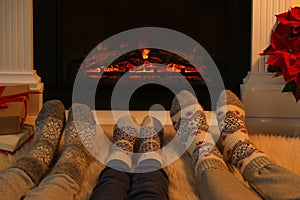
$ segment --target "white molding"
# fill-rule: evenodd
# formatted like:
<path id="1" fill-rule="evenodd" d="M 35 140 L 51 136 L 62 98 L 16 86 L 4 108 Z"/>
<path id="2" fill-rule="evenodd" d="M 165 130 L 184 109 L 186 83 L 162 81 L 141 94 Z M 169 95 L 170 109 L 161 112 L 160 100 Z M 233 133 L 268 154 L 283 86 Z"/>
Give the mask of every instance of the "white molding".
<path id="1" fill-rule="evenodd" d="M 275 15 L 282 12 L 286 12 L 293 4 L 293 0 L 252 0 L 252 28 L 251 63 L 251 72 L 266 72 L 266 66 L 267 68 L 266 61 L 267 57 L 263 57 L 258 55 L 260 53 L 269 46 L 270 42 L 270 36 L 271 30 L 274 25 L 276 21 Z"/>
<path id="2" fill-rule="evenodd" d="M 0 0 L 0 38 L 0 72 L 7 72 L 22 71 L 31 72 L 33 68 L 33 4 L 32 0 Z"/>
<path id="3" fill-rule="evenodd" d="M 35 90 L 41 86 L 39 86 L 41 83 L 41 78 L 37 75 L 36 70 L 32 70 L 31 72 L 20 72 L 16 71 L 12 72 L 0 72 L 0 84 L 3 85 L 9 85 L 24 84 L 28 84 L 32 90 Z"/>

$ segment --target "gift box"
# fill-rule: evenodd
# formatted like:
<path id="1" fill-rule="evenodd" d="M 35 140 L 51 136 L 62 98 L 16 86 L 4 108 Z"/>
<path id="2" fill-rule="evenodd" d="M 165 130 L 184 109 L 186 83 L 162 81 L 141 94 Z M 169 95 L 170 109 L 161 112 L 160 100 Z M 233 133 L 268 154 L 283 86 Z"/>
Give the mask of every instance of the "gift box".
<path id="1" fill-rule="evenodd" d="M 21 131 L 21 127 L 26 116 L 27 112 L 27 105 L 29 100 L 28 98 L 28 94 L 30 94 L 28 85 L 15 85 L 13 86 L 0 86 L 0 134 L 9 134 L 18 133 Z"/>

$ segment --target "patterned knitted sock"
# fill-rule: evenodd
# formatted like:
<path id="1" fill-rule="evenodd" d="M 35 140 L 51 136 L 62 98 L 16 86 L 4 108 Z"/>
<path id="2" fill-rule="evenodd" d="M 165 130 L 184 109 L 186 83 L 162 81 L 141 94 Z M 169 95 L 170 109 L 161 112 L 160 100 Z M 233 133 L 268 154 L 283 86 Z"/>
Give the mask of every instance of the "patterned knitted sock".
<path id="1" fill-rule="evenodd" d="M 113 142 L 114 142 L 111 153 L 106 161 L 106 163 L 108 163 L 114 161 L 120 161 L 126 164 L 130 170 L 132 167 L 132 158 L 134 147 L 135 142 L 138 135 L 138 126 L 134 117 L 124 116 L 119 119 L 114 127 L 113 138 Z M 117 168 L 118 170 L 118 166 L 111 166 Z"/>
<path id="2" fill-rule="evenodd" d="M 217 115 L 219 126 L 221 133 L 221 140 L 223 148 L 223 156 L 225 160 L 237 167 L 242 175 L 243 175 L 247 166 L 250 167 L 249 171 L 253 168 L 261 168 L 270 162 L 267 155 L 262 152 L 258 149 L 250 142 L 247 130 L 245 126 L 245 113 L 244 108 L 242 103 L 235 94 L 228 90 L 226 90 L 221 93 L 217 103 Z"/>
<path id="3" fill-rule="evenodd" d="M 79 184 L 81 183 L 84 173 L 91 162 L 94 161 L 94 157 L 89 153 L 88 149 L 92 149 L 91 145 L 95 137 L 96 131 L 96 123 L 92 112 L 88 106 L 76 103 L 71 106 L 68 116 L 65 133 L 64 144 L 61 156 L 52 170 L 49 175 L 50 176 L 56 174 L 66 174 Z"/>
<path id="4" fill-rule="evenodd" d="M 211 167 L 216 167 L 222 166 L 223 169 L 226 165 L 222 158 L 221 154 L 216 146 L 211 134 L 208 131 L 209 126 L 208 125 L 203 108 L 201 106 L 198 102 L 196 98 L 189 91 L 183 91 L 178 94 L 174 98 L 170 112 L 172 122 L 179 138 L 188 149 L 188 153 L 192 156 L 192 164 L 196 174 L 198 169 L 204 170 Z M 188 147 L 189 143 L 191 145 Z"/>
<path id="5" fill-rule="evenodd" d="M 157 151 L 161 148 L 163 140 L 163 127 L 159 120 L 154 117 L 150 116 L 146 116 L 143 120 L 142 124 L 141 124 L 139 140 L 140 144 L 139 148 L 138 153 L 142 153 L 138 159 L 137 166 L 140 166 L 141 163 L 147 160 L 156 160 L 159 166 L 157 167 L 162 167 L 162 160 L 161 156 Z"/>
<path id="6" fill-rule="evenodd" d="M 34 142 L 32 149 L 29 154 L 17 160 L 15 164 L 10 168 L 18 168 L 24 171 L 33 181 L 37 185 L 45 174 L 52 163 L 54 155 L 58 148 L 59 141 L 62 134 L 64 128 L 65 118 L 65 110 L 64 106 L 61 101 L 57 100 L 52 100 L 46 102 L 43 106 L 37 117 L 35 122 L 36 126 Z"/>

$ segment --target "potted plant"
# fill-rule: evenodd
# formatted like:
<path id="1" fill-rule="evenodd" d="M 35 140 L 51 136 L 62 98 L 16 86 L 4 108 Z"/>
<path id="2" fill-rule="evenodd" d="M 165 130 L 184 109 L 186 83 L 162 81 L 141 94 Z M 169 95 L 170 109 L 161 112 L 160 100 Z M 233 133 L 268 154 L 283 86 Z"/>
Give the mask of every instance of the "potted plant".
<path id="1" fill-rule="evenodd" d="M 272 31 L 270 45 L 265 51 L 259 55 L 265 56 L 269 55 L 267 62 L 269 72 L 275 72 L 275 76 L 279 76 L 283 75 L 286 84 L 282 91 L 283 92 L 292 92 L 292 93 L 298 103 L 300 98 L 300 7 L 292 8 L 287 12 L 276 15 L 277 21 Z"/>

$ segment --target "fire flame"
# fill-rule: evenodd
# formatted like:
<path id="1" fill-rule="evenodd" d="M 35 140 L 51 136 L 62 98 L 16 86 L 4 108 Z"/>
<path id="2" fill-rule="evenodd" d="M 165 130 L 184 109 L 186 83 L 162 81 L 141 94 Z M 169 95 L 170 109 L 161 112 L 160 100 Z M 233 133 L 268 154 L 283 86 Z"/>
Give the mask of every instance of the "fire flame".
<path id="1" fill-rule="evenodd" d="M 148 59 L 148 55 L 150 51 L 150 49 L 143 49 L 142 51 L 142 55 L 143 59 Z"/>

